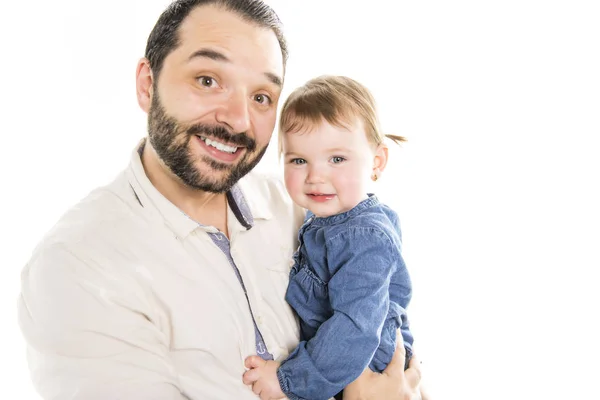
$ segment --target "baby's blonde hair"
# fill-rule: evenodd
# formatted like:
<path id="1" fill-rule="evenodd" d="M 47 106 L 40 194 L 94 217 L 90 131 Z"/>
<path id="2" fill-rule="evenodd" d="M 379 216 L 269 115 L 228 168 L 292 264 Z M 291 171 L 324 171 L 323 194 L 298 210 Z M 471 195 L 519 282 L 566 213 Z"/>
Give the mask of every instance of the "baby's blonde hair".
<path id="1" fill-rule="evenodd" d="M 286 100 L 282 108 L 281 112 L 278 136 L 279 142 L 279 153 L 282 154 L 282 141 L 284 133 L 296 133 L 302 130 L 311 130 L 317 127 L 324 120 L 332 125 L 344 128 L 350 128 L 358 117 L 362 121 L 368 141 L 377 146 L 382 143 L 385 137 L 389 138 L 398 144 L 407 140 L 404 137 L 382 133 L 379 124 L 375 101 L 369 90 L 358 82 L 348 77 L 324 75 L 310 80 L 302 86 L 294 90 Z"/>

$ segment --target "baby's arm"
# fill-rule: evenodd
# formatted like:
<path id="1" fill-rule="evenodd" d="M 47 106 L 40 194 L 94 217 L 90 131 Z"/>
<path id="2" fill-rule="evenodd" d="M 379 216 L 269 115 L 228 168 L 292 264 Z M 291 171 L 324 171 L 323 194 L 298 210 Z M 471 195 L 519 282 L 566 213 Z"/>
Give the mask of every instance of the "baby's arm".
<path id="1" fill-rule="evenodd" d="M 303 341 L 299 345 L 282 364 L 278 371 L 278 375 L 282 390 L 291 398 L 326 399 L 334 395 L 359 376 L 369 364 L 379 344 L 382 328 L 389 309 L 389 288 L 393 262 L 390 249 L 393 245 L 387 235 L 381 230 L 363 227 L 348 230 L 329 239 L 326 243 L 328 266 L 333 275 L 327 284 L 333 315 L 320 326 L 315 336 L 308 341 Z"/>
<path id="2" fill-rule="evenodd" d="M 245 359 L 245 367 L 250 368 L 243 376 L 243 380 L 244 384 L 248 385 L 252 384 L 253 392 L 259 396 L 261 400 L 277 400 L 285 397 L 285 394 L 281 390 L 277 375 L 277 370 L 280 364 L 279 362 L 273 361 L 268 361 L 263 359 L 258 356 L 252 356 Z"/>

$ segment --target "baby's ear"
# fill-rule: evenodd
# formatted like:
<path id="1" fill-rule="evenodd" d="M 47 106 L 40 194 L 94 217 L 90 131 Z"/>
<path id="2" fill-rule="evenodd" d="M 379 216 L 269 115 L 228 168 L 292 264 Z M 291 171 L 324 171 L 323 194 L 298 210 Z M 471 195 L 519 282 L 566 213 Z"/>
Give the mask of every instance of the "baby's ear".
<path id="1" fill-rule="evenodd" d="M 388 156 L 388 146 L 382 143 L 376 147 L 373 162 L 373 175 L 378 177 L 384 170 L 387 164 Z"/>

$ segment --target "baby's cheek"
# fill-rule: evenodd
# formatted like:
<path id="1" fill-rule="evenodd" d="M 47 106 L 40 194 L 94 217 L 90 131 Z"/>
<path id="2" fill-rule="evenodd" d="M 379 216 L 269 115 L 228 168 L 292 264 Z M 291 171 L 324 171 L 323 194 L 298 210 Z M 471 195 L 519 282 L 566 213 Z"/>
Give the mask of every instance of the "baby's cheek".
<path id="1" fill-rule="evenodd" d="M 364 177 L 360 172 L 362 172 L 355 169 L 344 171 L 346 172 L 342 174 L 338 174 L 337 178 L 339 186 L 345 187 L 347 191 L 356 191 L 360 192 L 363 185 Z"/>
<path id="2" fill-rule="evenodd" d="M 293 200 L 300 193 L 302 192 L 302 183 L 301 178 L 297 172 L 297 171 L 286 169 L 284 171 L 284 179 L 287 190 Z"/>

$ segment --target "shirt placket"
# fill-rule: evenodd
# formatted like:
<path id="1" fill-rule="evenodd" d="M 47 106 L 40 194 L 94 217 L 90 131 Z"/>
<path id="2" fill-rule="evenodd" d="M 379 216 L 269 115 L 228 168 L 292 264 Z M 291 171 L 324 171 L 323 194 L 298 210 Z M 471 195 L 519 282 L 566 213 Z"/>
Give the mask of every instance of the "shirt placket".
<path id="1" fill-rule="evenodd" d="M 255 343 L 257 354 L 262 358 L 266 360 L 272 360 L 274 359 L 271 353 L 269 353 L 263 337 L 257 325 L 250 303 L 246 288 L 240 273 L 231 255 L 230 246 L 230 242 L 226 236 L 220 232 L 207 232 L 214 244 L 221 250 L 228 260 L 233 269 L 236 276 L 244 292 L 252 319 L 255 333 Z"/>

